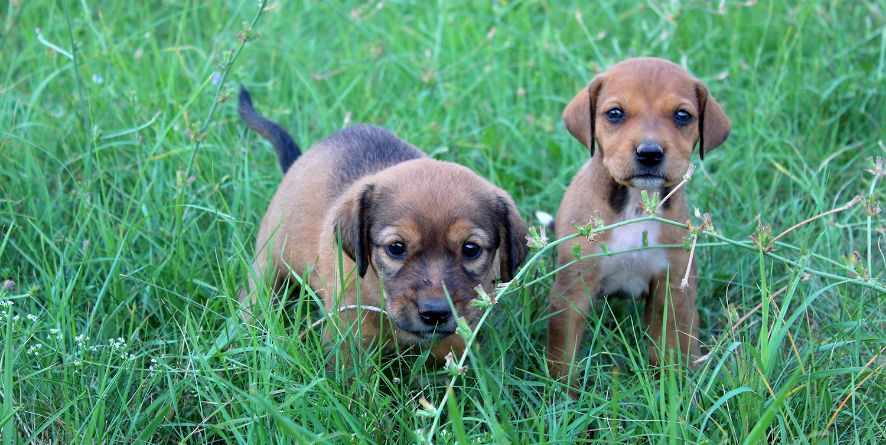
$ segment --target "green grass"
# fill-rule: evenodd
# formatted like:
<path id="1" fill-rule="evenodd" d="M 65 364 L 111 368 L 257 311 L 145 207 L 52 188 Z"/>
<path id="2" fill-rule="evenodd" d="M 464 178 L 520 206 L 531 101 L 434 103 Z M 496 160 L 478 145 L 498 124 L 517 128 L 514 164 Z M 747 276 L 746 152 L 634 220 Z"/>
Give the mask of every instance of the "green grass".
<path id="1" fill-rule="evenodd" d="M 660 443 L 883 443 L 886 439 L 886 381 L 883 376 L 886 323 L 883 293 L 841 280 L 812 276 L 755 252 L 729 246 L 698 247 L 701 340 L 711 355 L 699 370 L 655 373 L 645 365 L 646 340 L 635 306 L 602 306 L 588 319 L 580 396 L 574 401 L 545 372 L 546 302 L 551 276 L 504 295 L 492 311 L 445 406 L 441 404 L 450 375 L 365 353 L 348 371 L 326 372 L 326 345 L 305 327 L 321 314 L 314 298 L 303 294 L 290 309 L 266 311 L 218 354 L 206 354 L 238 317 L 236 294 L 247 274 L 256 227 L 281 175 L 271 148 L 241 126 L 230 98 L 239 81 L 250 88 L 258 109 L 287 126 L 304 147 L 352 121 L 380 124 L 439 158 L 462 163 L 510 192 L 528 219 L 537 209 L 554 213 L 566 186 L 588 154 L 565 130 L 558 117 L 569 98 L 602 68 L 629 56 L 656 55 L 682 63 L 706 82 L 732 118 L 731 139 L 701 163 L 689 187 L 690 204 L 710 214 L 719 233 L 745 243 L 756 230 L 756 215 L 777 234 L 795 223 L 843 204 L 859 193 L 883 201 L 883 181 L 871 192 L 870 157 L 886 156 L 886 8 L 877 0 L 740 2 L 700 1 L 640 3 L 629 1 L 581 2 L 581 11 L 560 1 L 420 2 L 274 2 L 254 26 L 262 36 L 247 43 L 229 68 L 223 65 L 259 9 L 254 1 L 53 2 L 12 0 L 0 6 L 0 276 L 17 284 L 0 297 L 15 304 L 0 308 L 0 426 L 3 443 L 418 442 L 427 439 L 439 409 L 434 443 L 621 442 Z M 884 219 L 857 207 L 807 224 L 787 235 L 775 253 L 842 277 L 859 266 L 884 283 Z M 554 258 L 543 252 L 525 271 L 527 281 L 551 271 Z M 216 108 L 213 72 L 226 73 Z"/>

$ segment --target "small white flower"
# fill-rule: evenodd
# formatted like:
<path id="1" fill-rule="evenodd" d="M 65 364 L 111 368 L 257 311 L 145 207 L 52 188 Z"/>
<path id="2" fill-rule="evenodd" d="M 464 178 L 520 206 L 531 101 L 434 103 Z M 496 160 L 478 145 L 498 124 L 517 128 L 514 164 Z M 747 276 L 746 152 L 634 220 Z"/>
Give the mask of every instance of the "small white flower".
<path id="1" fill-rule="evenodd" d="M 28 355 L 32 355 L 36 356 L 39 355 L 39 352 L 42 348 L 42 344 L 37 343 L 33 345 L 28 348 L 27 353 Z"/>
<path id="2" fill-rule="evenodd" d="M 98 74 L 94 74 L 92 77 L 92 81 L 96 84 L 101 84 L 104 82 L 104 78 L 102 75 Z"/>
<path id="3" fill-rule="evenodd" d="M 82 360 L 78 359 L 76 359 L 73 361 L 73 365 L 76 367 L 78 367 L 82 365 Z"/>
<path id="4" fill-rule="evenodd" d="M 51 333 L 47 337 L 47 339 L 50 339 L 53 335 L 55 339 L 60 341 L 63 340 L 63 334 L 62 334 L 60 329 L 58 328 L 52 328 L 48 331 Z"/>
<path id="5" fill-rule="evenodd" d="M 26 317 L 28 321 L 35 322 L 38 320 L 38 317 L 32 314 L 28 314 Z"/>
<path id="6" fill-rule="evenodd" d="M 4 308 L 12 306 L 15 304 L 14 301 L 10 300 L 0 300 L 0 308 Z"/>
<path id="7" fill-rule="evenodd" d="M 20 315 L 17 315 L 13 316 L 12 320 L 14 321 L 12 322 L 18 322 L 20 319 Z"/>
<path id="8" fill-rule="evenodd" d="M 84 334 L 80 334 L 75 337 L 75 341 L 78 347 L 83 347 L 84 344 L 90 340 L 90 337 L 89 337 Z"/>
<path id="9" fill-rule="evenodd" d="M 110 339 L 109 342 L 109 346 L 116 351 L 117 350 L 125 349 L 126 347 L 126 340 L 121 337 L 116 338 L 118 339 Z"/>
<path id="10" fill-rule="evenodd" d="M 535 216 L 539 223 L 544 226 L 549 226 L 554 221 L 554 217 L 550 214 L 546 212 L 542 211 L 536 211 Z"/>

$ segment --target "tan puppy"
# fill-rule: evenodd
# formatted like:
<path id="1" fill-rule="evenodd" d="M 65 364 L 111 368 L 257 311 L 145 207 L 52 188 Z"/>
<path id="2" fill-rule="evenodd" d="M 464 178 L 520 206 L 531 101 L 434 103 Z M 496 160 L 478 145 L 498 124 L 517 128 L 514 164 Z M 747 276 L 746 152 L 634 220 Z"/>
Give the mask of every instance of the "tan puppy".
<path id="1" fill-rule="evenodd" d="M 582 167 L 567 190 L 556 217 L 556 236 L 560 238 L 577 232 L 575 225 L 587 223 L 598 214 L 607 225 L 642 216 L 638 206 L 641 190 L 666 196 L 687 171 L 694 146 L 699 143 L 701 156 L 723 143 L 730 132 L 730 122 L 705 85 L 676 64 L 656 58 L 637 58 L 623 61 L 597 77 L 570 102 L 562 115 L 569 132 L 590 149 L 593 158 Z M 652 365 L 660 364 L 659 345 L 663 335 L 666 348 L 677 349 L 690 356 L 698 354 L 695 271 L 684 248 L 660 248 L 595 258 L 570 266 L 558 274 L 550 296 L 553 314 L 549 322 L 548 356 L 551 375 L 560 377 L 569 373 L 583 333 L 591 298 L 624 296 L 646 298 L 645 316 L 650 336 L 649 359 Z M 611 252 L 639 248 L 645 245 L 682 244 L 687 231 L 652 221 L 628 225 L 606 232 L 592 242 L 582 237 L 557 246 L 560 266 L 573 260 L 573 247 L 579 245 L 583 256 L 601 252 L 601 242 Z M 663 206 L 663 217 L 682 223 L 690 217 L 682 187 Z M 681 290 L 679 286 L 687 267 L 691 267 L 688 288 Z M 667 326 L 662 325 L 667 310 Z"/>
<path id="2" fill-rule="evenodd" d="M 272 278 L 277 289 L 297 274 L 322 296 L 327 311 L 343 322 L 325 324 L 325 336 L 331 340 L 351 328 L 364 347 L 380 343 L 386 348 L 415 346 L 432 348 L 432 357 L 441 362 L 450 350 L 460 354 L 464 347 L 446 293 L 448 292 L 458 317 L 464 317 L 470 325 L 476 322 L 480 311 L 471 304 L 477 294 L 474 288 L 479 284 L 491 291 L 495 280 L 510 280 L 524 258 L 527 227 L 509 195 L 464 167 L 427 158 L 422 152 L 383 129 L 364 125 L 353 126 L 332 134 L 302 155 L 290 136 L 278 125 L 257 114 L 245 89 L 240 92 L 239 112 L 244 122 L 271 142 L 286 173 L 262 221 L 256 243 L 256 254 L 248 292 L 241 292 L 241 301 L 255 302 L 255 279 Z M 359 321 L 352 307 L 361 304 L 385 309 L 387 318 L 376 312 L 363 311 Z"/>

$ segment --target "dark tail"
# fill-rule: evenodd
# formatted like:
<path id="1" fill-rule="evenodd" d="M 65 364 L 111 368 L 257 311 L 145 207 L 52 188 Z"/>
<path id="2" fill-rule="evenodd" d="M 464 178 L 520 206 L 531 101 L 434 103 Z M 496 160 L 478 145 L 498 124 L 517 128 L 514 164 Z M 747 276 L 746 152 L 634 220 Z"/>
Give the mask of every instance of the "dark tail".
<path id="1" fill-rule="evenodd" d="M 281 167 L 285 173 L 300 155 L 301 151 L 290 135 L 278 124 L 258 114 L 254 108 L 248 91 L 241 85 L 239 96 L 239 101 L 238 108 L 240 117 L 248 127 L 259 134 L 271 143 L 275 150 Z"/>

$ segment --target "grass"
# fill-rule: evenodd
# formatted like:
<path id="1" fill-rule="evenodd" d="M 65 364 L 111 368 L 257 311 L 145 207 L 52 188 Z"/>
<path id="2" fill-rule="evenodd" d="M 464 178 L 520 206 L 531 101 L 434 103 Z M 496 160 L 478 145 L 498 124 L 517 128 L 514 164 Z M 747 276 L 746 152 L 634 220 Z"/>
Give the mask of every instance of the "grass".
<path id="1" fill-rule="evenodd" d="M 869 157 L 886 156 L 886 9 L 876 1 L 668 2 L 597 2 L 579 7 L 558 1 L 425 2 L 271 2 L 256 23 L 257 2 L 58 2 L 9 0 L 0 10 L 0 280 L 11 280 L 1 299 L 0 434 L 4 443 L 310 443 L 472 442 L 879 443 L 886 441 L 886 381 L 883 376 L 886 323 L 883 293 L 848 280 L 812 275 L 756 251 L 700 236 L 697 251 L 701 340 L 711 355 L 699 370 L 655 373 L 645 365 L 645 335 L 634 305 L 600 305 L 591 317 L 580 364 L 582 389 L 574 401 L 545 372 L 546 303 L 554 257 L 536 250 L 522 275 L 532 283 L 502 295 L 468 355 L 463 377 L 410 365 L 423 357 L 387 361 L 375 353 L 362 354 L 348 371 L 325 372 L 329 355 L 316 332 L 301 335 L 320 314 L 315 297 L 301 294 L 290 310 L 270 310 L 217 353 L 208 353 L 237 321 L 236 294 L 247 273 L 256 226 L 281 176 L 271 149 L 239 124 L 230 96 L 239 81 L 249 87 L 260 110 L 285 124 L 305 147 L 351 121 L 384 125 L 437 158 L 460 162 L 511 192 L 527 219 L 538 209 L 553 213 L 570 179 L 588 155 L 558 121 L 564 104 L 599 70 L 628 56 L 657 55 L 684 64 L 705 81 L 733 120 L 731 139 L 699 165 L 688 190 L 691 205 L 711 214 L 721 236 L 753 246 L 750 235 L 759 236 L 755 215 L 776 234 L 805 219 L 839 206 L 859 194 L 882 202 L 884 180 L 874 187 Z M 883 286 L 883 214 L 868 216 L 860 204 L 787 233 L 774 253 L 822 271 Z"/>

